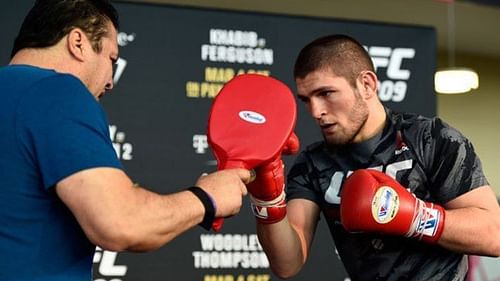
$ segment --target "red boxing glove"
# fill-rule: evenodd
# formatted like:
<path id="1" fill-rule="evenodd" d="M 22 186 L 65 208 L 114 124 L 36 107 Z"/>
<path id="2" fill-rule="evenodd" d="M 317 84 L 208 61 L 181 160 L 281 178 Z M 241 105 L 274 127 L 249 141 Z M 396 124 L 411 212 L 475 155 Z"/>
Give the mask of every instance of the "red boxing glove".
<path id="1" fill-rule="evenodd" d="M 432 243 L 437 243 L 444 229 L 445 212 L 443 207 L 417 198 L 394 179 L 379 171 L 367 169 L 354 171 L 346 180 L 341 191 L 340 215 L 342 223 L 345 229 L 351 232 L 357 231 L 372 232 L 410 237 Z"/>
<path id="2" fill-rule="evenodd" d="M 298 153 L 300 148 L 300 142 L 297 136 L 293 131 L 292 133 L 286 142 L 282 150 L 282 153 L 285 155 L 290 155 Z"/>
<path id="3" fill-rule="evenodd" d="M 253 212 L 259 222 L 266 224 L 272 224 L 280 221 L 286 216 L 285 187 L 284 165 L 281 159 L 281 154 L 293 154 L 298 152 L 299 148 L 299 141 L 296 135 L 292 133 L 279 154 L 269 161 L 255 168 L 256 174 L 256 179 L 251 183 L 247 185 L 248 190 L 250 194 L 251 206 Z"/>

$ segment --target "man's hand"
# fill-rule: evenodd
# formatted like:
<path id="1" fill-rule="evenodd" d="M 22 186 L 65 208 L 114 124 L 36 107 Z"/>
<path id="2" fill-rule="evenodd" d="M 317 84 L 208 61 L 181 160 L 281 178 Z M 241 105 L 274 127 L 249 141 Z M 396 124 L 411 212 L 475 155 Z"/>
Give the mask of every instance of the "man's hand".
<path id="1" fill-rule="evenodd" d="M 281 154 L 290 154 L 297 153 L 299 149 L 299 141 L 296 135 L 293 132 L 284 145 L 280 153 L 270 160 L 261 165 L 256 168 L 256 180 L 247 186 L 250 194 L 251 204 L 252 210 L 258 221 L 265 224 L 272 224 L 280 221 L 285 217 L 286 213 L 285 191 L 284 190 L 285 185 L 284 166 L 283 162 L 281 159 Z"/>
<path id="2" fill-rule="evenodd" d="M 355 171 L 347 179 L 343 186 L 341 193 L 341 205 L 340 209 L 341 221 L 346 230 L 353 232 L 355 231 L 372 232 L 410 237 L 432 243 L 437 243 L 444 229 L 445 211 L 441 206 L 418 199 L 394 179 L 379 171 L 365 169 Z"/>
<path id="3" fill-rule="evenodd" d="M 245 185 L 253 180 L 254 175 L 253 172 L 245 169 L 228 169 L 201 176 L 195 185 L 203 189 L 212 199 L 216 210 L 215 217 L 228 217 L 239 213 L 242 203 L 242 197 L 247 194 L 247 189 Z"/>

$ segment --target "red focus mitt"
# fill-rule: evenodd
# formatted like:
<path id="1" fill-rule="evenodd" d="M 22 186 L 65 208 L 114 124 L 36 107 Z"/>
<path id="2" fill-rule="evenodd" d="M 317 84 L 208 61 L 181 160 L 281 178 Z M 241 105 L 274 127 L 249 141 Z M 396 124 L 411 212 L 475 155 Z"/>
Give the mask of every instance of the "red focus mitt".
<path id="1" fill-rule="evenodd" d="M 279 159 L 281 154 L 291 144 L 290 139 L 295 126 L 296 118 L 296 104 L 293 94 L 286 84 L 272 77 L 255 74 L 242 74 L 235 77 L 226 83 L 213 102 L 210 113 L 208 127 L 208 141 L 217 161 L 218 170 L 233 168 L 255 169 L 260 182 L 269 183 L 275 180 L 274 175 L 282 174 L 282 165 Z M 223 218 L 216 218 L 212 226 L 215 231 L 221 230 Z M 254 199 L 267 201 L 268 196 L 264 196 L 253 187 Z"/>

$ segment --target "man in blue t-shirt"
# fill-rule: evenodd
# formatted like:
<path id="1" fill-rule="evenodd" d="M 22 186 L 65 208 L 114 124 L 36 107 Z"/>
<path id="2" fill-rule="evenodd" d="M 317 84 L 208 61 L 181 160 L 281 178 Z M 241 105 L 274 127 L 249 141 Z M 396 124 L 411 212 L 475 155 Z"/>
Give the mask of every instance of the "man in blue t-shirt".
<path id="1" fill-rule="evenodd" d="M 92 262 L 95 246 L 114 251 L 149 251 L 160 247 L 180 234 L 198 224 L 209 229 L 214 218 L 231 216 L 238 212 L 246 190 L 245 183 L 251 181 L 251 172 L 243 169 L 226 170 L 200 177 L 193 188 L 168 195 L 160 195 L 135 185 L 124 172 L 110 141 L 106 117 L 98 101 L 105 92 L 112 89 L 112 66 L 118 57 L 117 34 L 118 18 L 115 10 L 107 0 L 54 0 L 50 1 L 37 1 L 26 17 L 14 45 L 10 64 L 0 69 L 0 145 L 2 149 L 0 160 L 0 280 L 58 281 L 63 280 L 89 281 L 92 277 Z"/>

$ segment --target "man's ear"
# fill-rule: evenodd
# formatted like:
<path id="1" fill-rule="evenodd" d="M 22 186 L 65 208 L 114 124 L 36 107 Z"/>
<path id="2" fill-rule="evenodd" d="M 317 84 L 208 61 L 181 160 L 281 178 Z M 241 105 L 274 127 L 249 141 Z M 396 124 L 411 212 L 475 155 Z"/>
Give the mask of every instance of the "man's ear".
<path id="1" fill-rule="evenodd" d="M 366 70 L 368 71 L 363 71 L 360 75 L 360 81 L 362 89 L 363 89 L 364 95 L 367 99 L 373 96 L 377 96 L 378 88 L 378 80 L 377 76 L 374 72 L 370 71 Z"/>
<path id="2" fill-rule="evenodd" d="M 68 34 L 66 38 L 67 42 L 67 47 L 70 54 L 76 59 L 80 61 L 84 61 L 85 59 L 85 52 L 88 52 L 87 48 L 88 48 L 87 42 L 87 38 L 82 30 L 78 28 L 73 28 Z"/>

